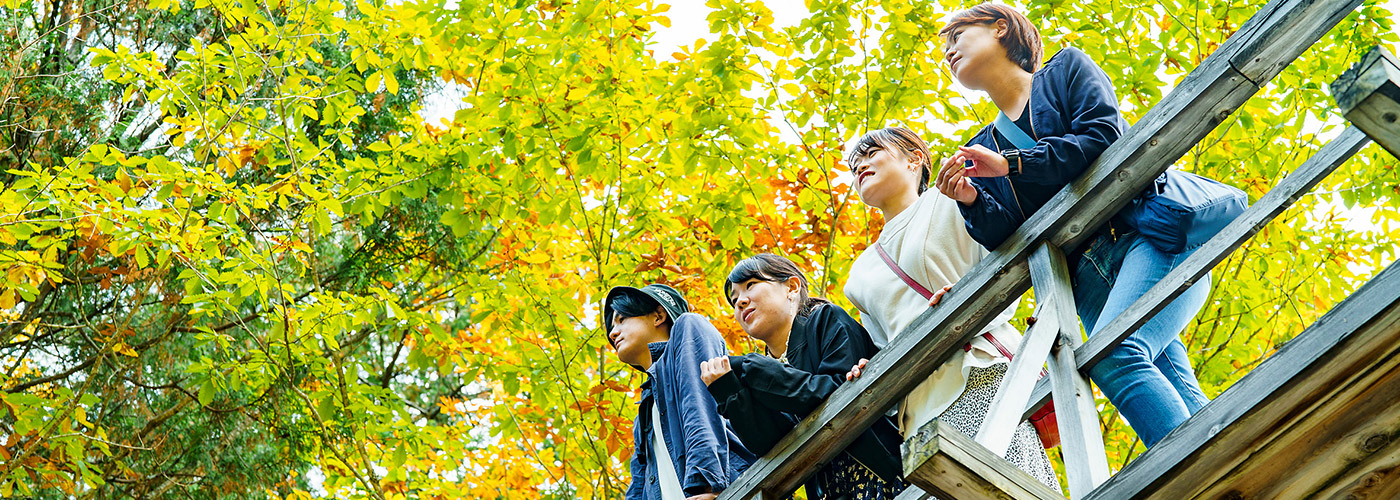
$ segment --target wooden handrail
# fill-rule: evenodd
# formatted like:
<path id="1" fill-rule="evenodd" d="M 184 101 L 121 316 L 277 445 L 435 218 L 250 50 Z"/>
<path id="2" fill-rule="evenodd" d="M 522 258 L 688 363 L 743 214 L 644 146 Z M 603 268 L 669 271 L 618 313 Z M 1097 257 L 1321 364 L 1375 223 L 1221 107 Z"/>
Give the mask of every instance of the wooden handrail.
<path id="1" fill-rule="evenodd" d="M 1363 147 L 1371 142 L 1367 136 L 1354 127 L 1350 127 L 1335 139 L 1328 143 L 1284 180 L 1257 201 L 1239 217 L 1175 268 L 1119 316 L 1110 320 L 1100 332 L 1076 350 L 1075 357 L 1079 370 L 1084 373 L 1159 311 L 1226 258 L 1232 252 L 1284 211 Z M 1037 383 L 1023 416 L 1027 416 L 1050 399 L 1050 385 L 1043 380 Z"/>

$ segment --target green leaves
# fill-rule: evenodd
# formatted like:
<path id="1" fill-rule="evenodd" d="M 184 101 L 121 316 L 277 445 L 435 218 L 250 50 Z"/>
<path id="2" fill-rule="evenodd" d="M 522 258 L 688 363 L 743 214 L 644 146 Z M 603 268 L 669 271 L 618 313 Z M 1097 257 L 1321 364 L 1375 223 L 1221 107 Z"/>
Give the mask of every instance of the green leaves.
<path id="1" fill-rule="evenodd" d="M 852 260 L 877 236 L 884 221 L 858 198 L 841 158 L 845 143 L 870 129 L 902 125 L 920 132 L 937 155 L 948 153 L 991 117 L 993 107 L 978 92 L 960 93 L 941 62 L 940 22 L 961 3 L 809 1 L 805 17 L 772 12 L 763 3 L 713 0 L 707 15 L 713 35 L 662 55 L 650 44 L 666 6 L 636 3 L 469 2 L 447 10 L 442 4 L 308 1 L 273 5 L 159 2 L 141 7 L 142 32 L 95 17 L 96 29 L 145 43 L 94 43 L 64 38 L 81 30 L 51 27 L 18 68 L 62 67 L 16 80 L 18 98 L 0 104 L 12 116 L 39 116 L 25 130 L 46 131 L 33 143 L 0 143 L 6 182 L 0 198 L 0 355 L 13 370 L 0 397 L 0 415 L 17 435 L 2 451 L 49 458 L 7 461 L 0 473 L 0 495 L 153 495 L 169 472 L 198 478 L 163 494 L 302 497 L 307 470 L 319 469 L 326 495 L 353 497 L 615 497 L 626 486 L 636 388 L 645 376 L 616 361 L 598 322 L 600 294 L 612 285 L 664 282 L 675 286 L 720 329 L 736 353 L 760 348 L 732 320 L 720 284 L 733 262 L 761 251 L 789 255 L 807 271 L 813 292 L 850 308 L 840 292 Z M 1215 271 L 1213 300 L 1184 336 L 1208 394 L 1222 391 L 1396 255 L 1396 161 L 1372 147 Z M 1395 40 L 1387 11 L 1369 3 L 1272 83 L 1178 165 L 1260 194 L 1319 147 L 1341 122 L 1321 88 L 1364 46 Z M 1028 6 L 1052 53 L 1065 46 L 1081 47 L 1108 70 L 1131 122 L 1253 13 L 1228 4 L 1160 4 L 1039 4 Z M 1104 405 L 1104 422 L 1115 467 L 1134 454 L 1132 432 Z M 48 4 L 21 3 L 22 18 L 47 19 Z M 448 120 L 427 124 L 418 111 L 443 106 Z"/>

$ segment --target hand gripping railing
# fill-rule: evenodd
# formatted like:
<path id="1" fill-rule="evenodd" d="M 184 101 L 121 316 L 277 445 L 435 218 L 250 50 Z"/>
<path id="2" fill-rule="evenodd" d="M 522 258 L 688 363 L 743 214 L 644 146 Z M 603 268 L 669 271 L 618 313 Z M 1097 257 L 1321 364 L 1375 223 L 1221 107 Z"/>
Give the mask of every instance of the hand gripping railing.
<path id="1" fill-rule="evenodd" d="M 1081 178 L 1070 184 L 1038 211 L 1001 246 L 964 276 L 939 306 L 924 312 L 871 361 L 861 378 L 844 385 L 721 494 L 726 499 L 779 498 L 796 489 L 805 477 L 835 456 L 859 434 L 979 332 L 1028 288 L 1032 274 L 1050 276 L 1064 268 L 1053 263 L 1058 250 L 1080 243 L 1268 82 L 1362 2 L 1358 0 L 1334 1 L 1275 0 L 1267 4 L 1092 165 Z M 1061 424 L 1083 430 L 1064 434 L 1072 496 L 1079 497 L 1107 478 L 1107 467 L 1087 463 L 1102 460 L 1102 441 L 1095 441 L 1097 421 L 1082 402 L 1089 396 L 1081 372 L 1089 364 L 1078 349 L 1056 349 L 1051 379 L 1063 381 L 1052 385 L 1071 392 L 1055 400 Z M 1057 308 L 1057 334 L 1076 324 L 1072 303 L 1046 299 Z M 1147 296 L 1158 297 L 1144 318 L 1178 293 L 1153 290 Z M 1077 335 L 1058 335 L 1055 340 L 1074 347 Z M 1048 391 L 1037 388 L 1030 400 L 1040 402 Z M 1083 464 L 1069 463 L 1069 456 L 1083 457 Z M 1047 271 L 1033 261 L 1051 262 Z M 1135 323 L 1122 318 L 1114 323 Z"/>

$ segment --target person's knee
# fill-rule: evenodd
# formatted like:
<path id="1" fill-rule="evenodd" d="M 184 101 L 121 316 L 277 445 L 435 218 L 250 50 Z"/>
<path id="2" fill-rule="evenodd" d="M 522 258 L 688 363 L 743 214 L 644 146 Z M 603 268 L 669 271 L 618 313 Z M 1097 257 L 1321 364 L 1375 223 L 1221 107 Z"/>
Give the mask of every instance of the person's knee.
<path id="1" fill-rule="evenodd" d="M 1112 350 L 1106 359 L 1114 359 L 1119 360 L 1119 364 L 1135 364 L 1139 363 L 1148 365 L 1152 364 L 1153 358 L 1152 354 L 1147 345 L 1140 339 L 1134 336 L 1130 336 L 1117 347 Z"/>
<path id="2" fill-rule="evenodd" d="M 1125 340 L 1107 356 L 1097 363 L 1090 371 L 1090 377 L 1102 386 L 1115 377 L 1120 377 L 1137 370 L 1152 368 L 1151 358 L 1148 352 L 1143 346 Z"/>

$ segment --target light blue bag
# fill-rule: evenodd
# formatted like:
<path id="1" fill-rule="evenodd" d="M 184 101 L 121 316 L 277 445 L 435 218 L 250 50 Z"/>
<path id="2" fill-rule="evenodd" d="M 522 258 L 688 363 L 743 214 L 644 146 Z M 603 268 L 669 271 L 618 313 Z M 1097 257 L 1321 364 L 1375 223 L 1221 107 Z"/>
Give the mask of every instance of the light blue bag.
<path id="1" fill-rule="evenodd" d="M 1248 206 L 1247 196 L 1241 190 L 1202 176 L 1175 170 L 1167 170 L 1127 207 L 1127 221 L 1150 243 L 1166 253 L 1179 253 L 1204 243 L 1237 218 Z"/>
<path id="2" fill-rule="evenodd" d="M 1167 253 L 1179 253 L 1204 243 L 1238 217 L 1248 206 L 1247 196 L 1241 190 L 1202 176 L 1169 169 L 1161 175 L 1124 210 L 1128 224 L 1152 245 Z M 1018 149 L 1031 149 L 1037 143 L 1000 111 L 994 122 L 996 129 Z"/>

